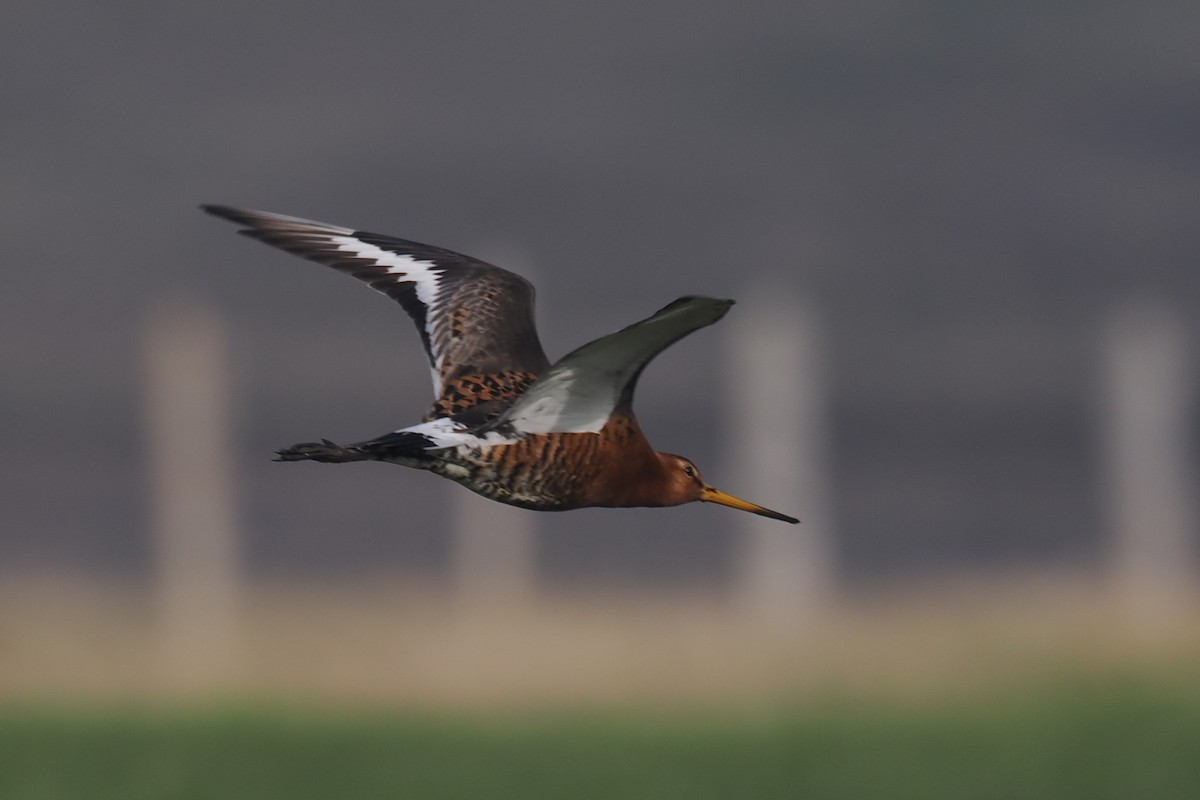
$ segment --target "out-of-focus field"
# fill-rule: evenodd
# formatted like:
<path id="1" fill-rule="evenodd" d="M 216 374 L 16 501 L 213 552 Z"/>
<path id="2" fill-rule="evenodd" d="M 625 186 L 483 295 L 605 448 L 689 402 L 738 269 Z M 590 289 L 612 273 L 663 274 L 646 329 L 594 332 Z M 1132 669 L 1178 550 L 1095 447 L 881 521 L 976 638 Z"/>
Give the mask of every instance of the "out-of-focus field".
<path id="1" fill-rule="evenodd" d="M 447 708 L 627 703 L 716 704 L 859 690 L 917 697 L 1001 685 L 1064 671 L 1138 670 L 1147 665 L 1200 664 L 1200 604 L 1193 598 L 1138 613 L 1102 583 L 1058 574 L 972 577 L 850 593 L 807 616 L 772 621 L 745 611 L 733 598 L 708 596 L 548 594 L 532 599 L 476 597 L 394 576 L 361 576 L 346 581 L 252 581 L 243 585 L 232 630 L 207 636 L 202 624 L 182 647 L 160 615 L 153 586 L 80 577 L 25 574 L 0 577 L 0 698 L 71 697 L 141 700 L 229 694 L 276 700 L 314 697 Z"/>
<path id="2" fill-rule="evenodd" d="M 913 704 L 879 698 L 845 697 L 752 710 L 456 713 L 237 707 L 142 710 L 8 707 L 0 720 L 0 796 L 8 800 L 214 798 L 583 798 L 897 798 L 1082 798 L 1195 798 L 1200 790 L 1200 688 L 1194 675 L 1141 673 L 1043 682 L 951 701 Z"/>
<path id="3" fill-rule="evenodd" d="M 1135 609 L 1098 583 L 1055 575 L 962 580 L 847 596 L 807 617 L 772 622 L 748 614 L 730 598 L 560 596 L 485 602 L 390 577 L 327 584 L 250 582 L 239 599 L 236 630 L 221 648 L 179 649 L 163 629 L 151 586 L 25 575 L 0 582 L 0 799 L 17 800 L 110 798 L 555 797 L 1107 798 L 1200 796 L 1200 638 L 1195 603 Z"/>

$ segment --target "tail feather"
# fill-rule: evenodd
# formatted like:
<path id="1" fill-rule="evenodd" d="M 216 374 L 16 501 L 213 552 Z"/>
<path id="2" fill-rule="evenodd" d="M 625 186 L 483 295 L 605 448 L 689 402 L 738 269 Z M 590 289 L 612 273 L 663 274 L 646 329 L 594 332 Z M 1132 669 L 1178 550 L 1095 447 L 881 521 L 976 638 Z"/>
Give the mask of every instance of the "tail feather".
<path id="1" fill-rule="evenodd" d="M 276 461 L 297 461 L 310 460 L 325 463 L 339 463 L 368 460 L 420 460 L 428 458 L 427 451 L 438 446 L 427 436 L 409 431 L 396 431 L 371 440 L 346 446 L 339 445 L 327 439 L 316 442 L 301 443 L 277 451 Z"/>
<path id="2" fill-rule="evenodd" d="M 428 421 L 415 426 L 391 432 L 373 439 L 345 446 L 326 440 L 297 444 L 277 452 L 277 461 L 296 461 L 309 460 L 330 463 L 370 460 L 388 461 L 422 469 L 444 458 L 445 452 L 463 445 L 478 447 L 512 443 L 499 433 L 489 433 L 481 438 L 454 419 L 444 417 Z"/>
<path id="3" fill-rule="evenodd" d="M 324 438 L 321 442 L 309 442 L 297 444 L 277 451 L 276 461 L 295 461 L 310 460 L 326 463 L 340 463 L 353 461 L 370 460 L 372 456 L 355 445 L 344 447 Z"/>
<path id="4" fill-rule="evenodd" d="M 381 460 L 406 459 L 419 459 L 428 458 L 427 451 L 438 447 L 434 440 L 423 434 L 407 430 L 399 430 L 353 446 L 365 453 L 369 458 Z"/>

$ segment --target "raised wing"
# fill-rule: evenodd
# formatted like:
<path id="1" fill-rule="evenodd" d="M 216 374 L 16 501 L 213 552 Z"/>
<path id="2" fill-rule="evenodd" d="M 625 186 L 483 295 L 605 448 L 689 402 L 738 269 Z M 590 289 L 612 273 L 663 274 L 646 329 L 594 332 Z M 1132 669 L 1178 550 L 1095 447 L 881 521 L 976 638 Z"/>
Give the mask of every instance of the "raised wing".
<path id="1" fill-rule="evenodd" d="M 506 400 L 510 388 L 517 394 L 549 366 L 536 332 L 533 313 L 534 288 L 521 276 L 443 248 L 285 215 L 205 204 L 203 210 L 244 226 L 240 233 L 351 275 L 400 303 L 416 324 L 429 360 L 436 394 L 440 399 L 430 416 L 446 415 L 467 409 L 478 400 L 471 392 L 476 383 L 491 384 L 495 400 Z"/>
<path id="2" fill-rule="evenodd" d="M 637 380 L 645 366 L 664 349 L 695 330 L 714 323 L 724 316 L 734 301 L 701 297 L 682 297 L 646 319 L 578 348 L 557 362 L 494 421 L 493 427 L 511 426 L 514 431 L 534 434 L 558 432 L 598 432 L 614 412 L 630 408 Z"/>

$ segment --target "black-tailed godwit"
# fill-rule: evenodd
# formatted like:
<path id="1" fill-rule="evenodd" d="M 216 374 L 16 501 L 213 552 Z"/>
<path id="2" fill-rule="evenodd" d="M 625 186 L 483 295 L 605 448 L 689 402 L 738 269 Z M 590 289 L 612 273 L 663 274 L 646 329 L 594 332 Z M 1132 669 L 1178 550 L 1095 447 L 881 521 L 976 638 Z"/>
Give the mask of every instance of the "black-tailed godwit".
<path id="1" fill-rule="evenodd" d="M 734 301 L 684 296 L 643 320 L 583 346 L 551 365 L 544 353 L 534 325 L 534 288 L 514 273 L 439 247 L 278 214 L 206 204 L 205 211 L 244 226 L 240 233 L 351 275 L 398 302 L 415 322 L 430 362 L 436 399 L 420 423 L 345 447 L 327 440 L 298 444 L 279 451 L 277 460 L 337 463 L 372 459 L 431 471 L 498 502 L 535 510 L 555 511 L 589 507 L 662 507 L 697 501 L 712 502 L 794 524 L 799 520 L 711 488 L 688 458 L 654 451 L 641 431 L 631 407 L 637 380 L 648 362 L 675 341 L 723 317 Z"/>

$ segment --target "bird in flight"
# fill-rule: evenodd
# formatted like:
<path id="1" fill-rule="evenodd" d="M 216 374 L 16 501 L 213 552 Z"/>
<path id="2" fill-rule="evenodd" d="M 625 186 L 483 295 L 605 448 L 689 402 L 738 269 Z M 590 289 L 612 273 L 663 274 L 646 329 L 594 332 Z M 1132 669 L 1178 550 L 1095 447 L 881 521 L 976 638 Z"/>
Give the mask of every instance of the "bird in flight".
<path id="1" fill-rule="evenodd" d="M 242 234 L 351 275 L 398 302 L 416 323 L 430 366 L 436 398 L 420 423 L 345 447 L 326 440 L 298 444 L 279 451 L 277 460 L 336 463 L 375 460 L 431 471 L 491 499 L 527 509 L 553 511 L 590 507 L 662 507 L 697 501 L 716 503 L 793 524 L 799 520 L 738 498 L 707 485 L 692 460 L 652 449 L 631 410 L 635 385 L 646 364 L 674 342 L 724 316 L 734 301 L 684 296 L 641 321 L 584 345 L 551 365 L 543 351 L 534 325 L 532 284 L 516 274 L 447 249 L 290 216 L 207 204 L 203 210 L 242 226 Z"/>

